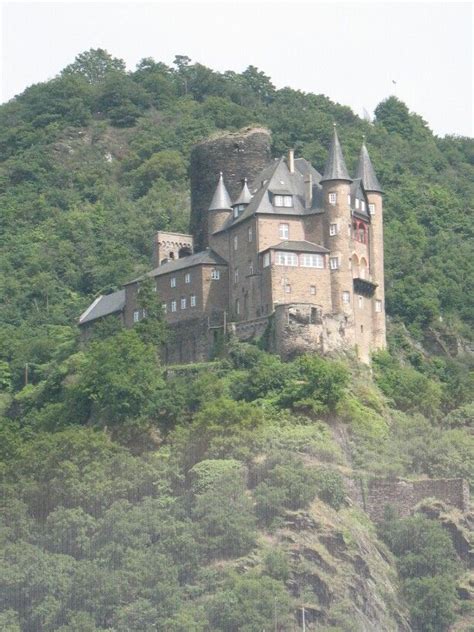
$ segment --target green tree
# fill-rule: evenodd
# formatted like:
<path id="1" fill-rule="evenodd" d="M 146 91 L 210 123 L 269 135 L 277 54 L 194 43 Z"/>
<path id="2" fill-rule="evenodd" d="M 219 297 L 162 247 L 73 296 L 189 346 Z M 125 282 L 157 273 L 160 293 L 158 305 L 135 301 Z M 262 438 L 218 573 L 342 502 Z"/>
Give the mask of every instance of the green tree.
<path id="1" fill-rule="evenodd" d="M 91 49 L 80 54 L 76 57 L 74 62 L 63 69 L 61 73 L 64 76 L 73 75 L 77 74 L 83 76 L 90 84 L 99 84 L 106 78 L 108 74 L 118 72 L 125 72 L 125 62 L 120 59 L 112 57 L 108 52 L 103 49 Z"/>
<path id="2" fill-rule="evenodd" d="M 155 349 L 141 341 L 138 333 L 134 330 L 125 330 L 103 341 L 93 342 L 89 348 L 79 375 L 79 390 L 86 395 L 96 408 L 98 418 L 104 423 L 113 423 L 122 422 L 128 418 L 135 418 L 142 415 L 160 383 L 158 359 Z"/>
<path id="3" fill-rule="evenodd" d="M 196 536 L 201 549 L 207 558 L 226 557 L 234 557 L 247 553 L 255 543 L 256 533 L 255 518 L 251 498 L 246 494 L 245 473 L 242 467 L 234 461 L 205 461 L 196 465 L 191 471 L 194 475 L 195 481 L 193 486 L 196 491 L 191 514 L 196 526 Z"/>

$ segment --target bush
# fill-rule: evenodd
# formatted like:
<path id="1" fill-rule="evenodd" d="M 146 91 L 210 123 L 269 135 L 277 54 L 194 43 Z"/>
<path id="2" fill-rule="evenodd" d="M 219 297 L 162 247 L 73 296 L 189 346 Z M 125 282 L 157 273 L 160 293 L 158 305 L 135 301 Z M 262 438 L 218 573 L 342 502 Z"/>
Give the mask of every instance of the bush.
<path id="1" fill-rule="evenodd" d="M 295 378 L 284 388 L 279 400 L 280 405 L 291 407 L 296 410 L 307 411 L 315 413 L 326 413 L 332 411 L 341 398 L 348 381 L 348 373 L 345 367 L 340 363 L 327 360 L 315 355 L 307 355 L 299 358 L 293 363 Z"/>
<path id="2" fill-rule="evenodd" d="M 287 509 L 294 510 L 306 507 L 316 495 L 316 488 L 315 484 L 316 476 L 314 470 L 306 467 L 301 459 L 289 453 L 281 453 L 269 458 L 256 474 L 261 481 L 255 488 L 254 495 L 257 503 L 256 508 L 257 515 L 264 524 L 270 524 L 275 517 L 283 514 Z"/>
<path id="3" fill-rule="evenodd" d="M 316 485 L 319 498 L 337 510 L 342 506 L 346 498 L 346 494 L 343 480 L 340 474 L 334 470 L 324 469 L 319 469 L 316 474 Z"/>

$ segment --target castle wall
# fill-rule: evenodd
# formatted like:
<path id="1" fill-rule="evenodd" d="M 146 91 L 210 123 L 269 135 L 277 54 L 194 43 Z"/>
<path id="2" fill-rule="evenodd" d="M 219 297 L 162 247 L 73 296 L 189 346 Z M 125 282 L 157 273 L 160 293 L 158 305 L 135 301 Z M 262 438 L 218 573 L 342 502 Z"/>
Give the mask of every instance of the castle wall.
<path id="1" fill-rule="evenodd" d="M 331 292 L 331 285 L 330 272 L 328 268 L 328 257 L 324 256 L 326 266 L 322 269 L 276 265 L 272 263 L 271 268 L 272 298 L 274 305 L 292 303 L 312 303 L 317 304 L 318 308 L 325 314 L 332 311 Z M 272 257 L 275 258 L 275 252 L 272 252 Z M 315 290 L 315 294 L 312 293 L 312 286 Z"/>
<path id="2" fill-rule="evenodd" d="M 161 354 L 163 362 L 168 365 L 208 361 L 211 357 L 214 342 L 213 331 L 209 329 L 209 320 L 207 316 L 192 319 L 175 323 L 170 325 L 170 338 L 168 342 L 161 350 Z"/>
<path id="3" fill-rule="evenodd" d="M 194 240 L 192 235 L 187 235 L 179 233 L 175 233 L 162 231 L 158 231 L 154 236 L 152 262 L 154 267 L 158 267 L 162 262 L 169 260 L 175 260 L 194 253 Z"/>
<path id="4" fill-rule="evenodd" d="M 251 128 L 235 133 L 226 133 L 216 138 L 212 138 L 193 147 L 191 154 L 190 174 L 191 184 L 191 231 L 195 236 L 195 243 L 197 251 L 207 246 L 207 213 L 213 195 L 220 171 L 223 172 L 226 185 L 232 200 L 236 199 L 240 192 L 242 180 L 247 177 L 250 182 L 256 178 L 260 172 L 271 160 L 271 139 L 270 132 L 263 128 Z"/>
<path id="5" fill-rule="evenodd" d="M 304 221 L 301 217 L 297 218 L 283 215 L 271 216 L 266 216 L 258 215 L 258 251 L 261 252 L 272 246 L 284 241 L 280 236 L 279 231 L 280 224 L 289 224 L 289 235 L 288 240 L 295 241 L 306 240 Z"/>
<path id="6" fill-rule="evenodd" d="M 379 522 L 383 520 L 386 506 L 392 506 L 400 518 L 411 515 L 416 505 L 425 498 L 435 498 L 464 512 L 469 509 L 469 488 L 467 482 L 462 479 L 433 479 L 409 481 L 400 479 L 396 480 L 375 479 L 371 481 L 365 493 L 361 494 L 363 506 L 372 520 Z"/>

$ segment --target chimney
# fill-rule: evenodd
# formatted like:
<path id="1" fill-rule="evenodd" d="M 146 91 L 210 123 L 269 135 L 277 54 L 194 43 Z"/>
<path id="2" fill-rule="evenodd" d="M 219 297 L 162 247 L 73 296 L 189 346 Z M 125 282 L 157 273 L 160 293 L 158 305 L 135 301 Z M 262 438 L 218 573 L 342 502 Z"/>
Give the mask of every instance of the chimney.
<path id="1" fill-rule="evenodd" d="M 288 154 L 288 167 L 291 174 L 293 174 L 295 171 L 294 158 L 294 149 L 289 149 Z"/>
<path id="2" fill-rule="evenodd" d="M 305 187 L 305 209 L 312 209 L 313 185 L 312 173 L 306 174 L 304 179 Z"/>

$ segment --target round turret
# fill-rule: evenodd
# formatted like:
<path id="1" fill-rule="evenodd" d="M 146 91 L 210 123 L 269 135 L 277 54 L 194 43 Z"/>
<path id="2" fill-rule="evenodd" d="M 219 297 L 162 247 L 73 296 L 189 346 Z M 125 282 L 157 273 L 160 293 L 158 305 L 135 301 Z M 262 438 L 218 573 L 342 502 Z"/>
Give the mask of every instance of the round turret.
<path id="1" fill-rule="evenodd" d="M 196 250 L 199 250 L 207 246 L 207 228 L 208 212 L 215 190 L 219 172 L 223 172 L 227 188 L 231 198 L 235 200 L 241 192 L 243 178 L 248 178 L 249 182 L 253 181 L 259 173 L 271 161 L 271 139 L 270 132 L 263 128 L 250 128 L 234 133 L 227 133 L 209 139 L 193 147 L 191 154 L 190 174 L 191 182 L 191 231 L 195 237 Z"/>

